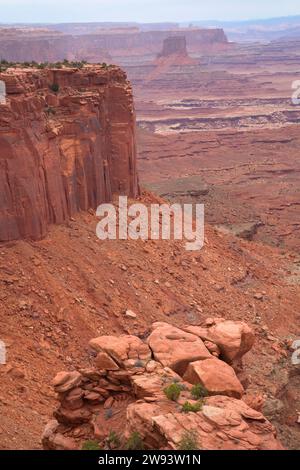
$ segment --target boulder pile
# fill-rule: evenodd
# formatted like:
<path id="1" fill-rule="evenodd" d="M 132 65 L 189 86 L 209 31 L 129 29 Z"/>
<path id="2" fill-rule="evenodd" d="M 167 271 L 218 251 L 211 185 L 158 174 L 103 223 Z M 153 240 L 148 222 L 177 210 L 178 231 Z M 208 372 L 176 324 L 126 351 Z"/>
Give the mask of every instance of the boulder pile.
<path id="1" fill-rule="evenodd" d="M 126 448 L 126 443 L 132 442 L 132 436 L 139 440 L 145 449 L 180 449 L 186 448 L 252 450 L 283 448 L 276 437 L 276 431 L 272 424 L 258 411 L 251 408 L 242 400 L 244 390 L 231 364 L 242 357 L 253 346 L 254 338 L 252 330 L 243 322 L 229 322 L 222 319 L 208 319 L 204 326 L 178 328 L 163 322 L 154 323 L 150 334 L 146 340 L 130 335 L 116 336 L 102 336 L 91 340 L 89 344 L 94 366 L 74 371 L 58 373 L 53 382 L 53 386 L 58 395 L 59 406 L 54 412 L 54 419 L 47 424 L 42 437 L 43 447 L 47 449 L 68 450 L 85 448 L 85 443 L 95 443 L 101 448 Z"/>

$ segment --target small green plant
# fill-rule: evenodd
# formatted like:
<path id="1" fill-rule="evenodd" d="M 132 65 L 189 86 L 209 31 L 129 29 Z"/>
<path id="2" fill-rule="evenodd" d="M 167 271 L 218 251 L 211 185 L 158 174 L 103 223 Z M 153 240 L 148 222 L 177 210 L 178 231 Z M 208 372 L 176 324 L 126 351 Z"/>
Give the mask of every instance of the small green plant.
<path id="1" fill-rule="evenodd" d="M 182 389 L 180 385 L 176 383 L 173 383 L 164 388 L 164 392 L 166 396 L 168 399 L 176 402 L 180 396 Z"/>
<path id="2" fill-rule="evenodd" d="M 185 431 L 182 435 L 181 440 L 179 444 L 178 450 L 184 451 L 185 450 L 200 450 L 200 448 L 198 442 L 198 437 L 195 431 Z"/>
<path id="3" fill-rule="evenodd" d="M 53 108 L 49 106 L 49 107 L 46 108 L 46 113 L 49 115 L 54 115 L 56 114 L 56 110 Z"/>
<path id="4" fill-rule="evenodd" d="M 82 450 L 88 451 L 91 450 L 101 450 L 101 449 L 98 442 L 93 440 L 86 440 L 82 445 Z"/>
<path id="5" fill-rule="evenodd" d="M 113 410 L 110 408 L 109 408 L 105 410 L 104 415 L 105 419 L 108 420 L 112 418 L 113 414 Z"/>
<path id="6" fill-rule="evenodd" d="M 208 392 L 207 390 L 202 384 L 198 383 L 199 384 L 196 384 L 192 387 L 191 392 L 192 397 L 197 400 L 208 396 Z"/>
<path id="7" fill-rule="evenodd" d="M 193 404 L 189 402 L 185 402 L 182 407 L 182 412 L 186 413 L 191 412 L 198 412 L 202 410 L 203 403 L 201 401 L 197 401 L 199 402 Z"/>
<path id="8" fill-rule="evenodd" d="M 137 368 L 144 368 L 144 362 L 142 360 L 138 359 L 134 362 L 136 363 L 133 365 Z"/>
<path id="9" fill-rule="evenodd" d="M 114 431 L 111 431 L 107 439 L 107 443 L 110 449 L 112 448 L 116 449 L 120 448 L 121 444 L 120 438 L 118 434 Z"/>
<path id="10" fill-rule="evenodd" d="M 125 449 L 128 450 L 143 450 L 144 448 L 143 440 L 138 432 L 133 432 L 130 436 L 125 446 Z"/>
<path id="11" fill-rule="evenodd" d="M 53 83 L 50 87 L 53 92 L 57 93 L 59 90 L 59 85 L 57 83 Z"/>

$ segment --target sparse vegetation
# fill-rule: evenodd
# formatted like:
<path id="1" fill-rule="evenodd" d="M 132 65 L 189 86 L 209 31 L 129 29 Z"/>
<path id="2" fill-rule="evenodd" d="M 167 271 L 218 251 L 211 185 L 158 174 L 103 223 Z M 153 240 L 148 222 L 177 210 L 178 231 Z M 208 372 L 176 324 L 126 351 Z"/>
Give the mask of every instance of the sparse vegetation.
<path id="1" fill-rule="evenodd" d="M 135 362 L 134 366 L 138 368 L 144 368 L 144 362 L 142 360 L 138 359 L 135 361 Z"/>
<path id="2" fill-rule="evenodd" d="M 49 115 L 54 115 L 56 114 L 56 110 L 53 108 L 49 106 L 46 108 L 46 113 Z"/>
<path id="3" fill-rule="evenodd" d="M 119 436 L 115 431 L 111 431 L 107 439 L 107 443 L 109 448 L 112 449 L 116 449 L 120 448 L 121 444 L 121 441 Z"/>
<path id="4" fill-rule="evenodd" d="M 182 389 L 180 385 L 176 383 L 173 383 L 164 388 L 164 392 L 166 396 L 168 399 L 176 402 L 180 396 Z"/>
<path id="5" fill-rule="evenodd" d="M 199 400 L 199 399 L 207 397 L 209 394 L 207 390 L 202 384 L 198 383 L 193 386 L 191 390 L 191 394 L 194 399 Z"/>
<path id="6" fill-rule="evenodd" d="M 198 437 L 195 431 L 185 431 L 182 436 L 181 440 L 179 444 L 178 450 L 200 450 L 200 448 L 198 442 Z"/>
<path id="7" fill-rule="evenodd" d="M 109 408 L 105 410 L 104 415 L 105 419 L 108 420 L 112 418 L 113 414 L 113 410 L 110 408 Z"/>
<path id="8" fill-rule="evenodd" d="M 48 62 L 41 62 L 39 63 L 35 61 L 17 62 L 10 62 L 4 59 L 0 60 L 0 72 L 4 72 L 10 68 L 27 68 L 40 69 L 53 68 L 57 69 L 68 68 L 73 68 L 82 69 L 88 62 L 84 60 L 80 61 L 69 61 L 65 59 L 61 62 L 62 61 L 52 62 L 54 63 Z M 103 64 L 98 64 L 101 65 Z"/>
<path id="9" fill-rule="evenodd" d="M 59 91 L 59 85 L 57 83 L 53 83 L 50 87 L 51 90 L 56 93 Z"/>
<path id="10" fill-rule="evenodd" d="M 203 406 L 203 402 L 199 401 L 196 403 L 194 403 L 194 404 L 187 401 L 187 403 L 186 401 L 182 407 L 182 412 L 186 413 L 191 412 L 196 412 L 194 413 L 201 411 L 201 410 Z"/>
<path id="11" fill-rule="evenodd" d="M 130 436 L 125 446 L 125 449 L 128 450 L 143 450 L 144 448 L 143 440 L 138 432 L 133 432 Z"/>
<path id="12" fill-rule="evenodd" d="M 101 449 L 98 442 L 93 440 L 86 440 L 82 445 L 82 450 L 88 451 L 89 450 L 101 450 Z"/>

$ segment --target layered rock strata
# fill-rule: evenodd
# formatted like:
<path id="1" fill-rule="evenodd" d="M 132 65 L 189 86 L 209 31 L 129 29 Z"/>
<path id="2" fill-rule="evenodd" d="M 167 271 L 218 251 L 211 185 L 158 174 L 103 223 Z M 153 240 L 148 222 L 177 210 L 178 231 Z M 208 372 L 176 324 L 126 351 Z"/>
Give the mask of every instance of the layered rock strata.
<path id="1" fill-rule="evenodd" d="M 0 73 L 0 79 L 6 85 L 6 101 L 0 107 L 0 242 L 26 238 L 40 239 L 46 235 L 49 224 L 60 224 L 79 211 L 97 207 L 99 203 L 111 200 L 114 193 L 135 197 L 138 192 L 136 165 L 135 116 L 131 87 L 124 72 L 117 67 L 86 66 L 82 69 L 73 69 L 69 68 L 37 70 L 28 69 L 9 69 L 4 73 Z"/>

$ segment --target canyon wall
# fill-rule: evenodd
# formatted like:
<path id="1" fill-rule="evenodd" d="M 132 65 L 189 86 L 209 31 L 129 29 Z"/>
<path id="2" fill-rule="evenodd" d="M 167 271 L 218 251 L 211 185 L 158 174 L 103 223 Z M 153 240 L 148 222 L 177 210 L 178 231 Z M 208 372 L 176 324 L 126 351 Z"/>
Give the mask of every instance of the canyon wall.
<path id="1" fill-rule="evenodd" d="M 0 32 L 0 59 L 5 59 L 11 61 L 57 61 L 66 58 L 70 60 L 87 60 L 91 62 L 112 61 L 121 65 L 134 62 L 136 57 L 148 57 L 153 60 L 161 51 L 164 40 L 171 36 L 185 36 L 187 44 L 188 52 L 196 54 L 216 50 L 222 50 L 229 45 L 223 29 L 180 29 L 156 31 L 141 31 L 134 29 L 126 31 L 122 30 L 118 31 L 109 30 L 96 34 L 90 34 L 74 35 L 49 32 L 43 32 L 39 34 L 32 32 L 27 33 L 15 31 L 11 34 Z"/>
<path id="2" fill-rule="evenodd" d="M 135 118 L 131 87 L 124 72 L 116 67 L 103 68 L 86 66 L 83 70 L 71 69 L 50 69 L 42 70 L 12 69 L 0 74 L 0 80 L 5 82 L 7 95 L 6 104 L 0 106 L 0 242 L 24 238 L 39 239 L 46 235 L 49 223 L 62 223 L 78 211 L 96 207 L 101 202 L 110 201 L 114 193 L 135 197 L 138 192 L 136 165 Z"/>

